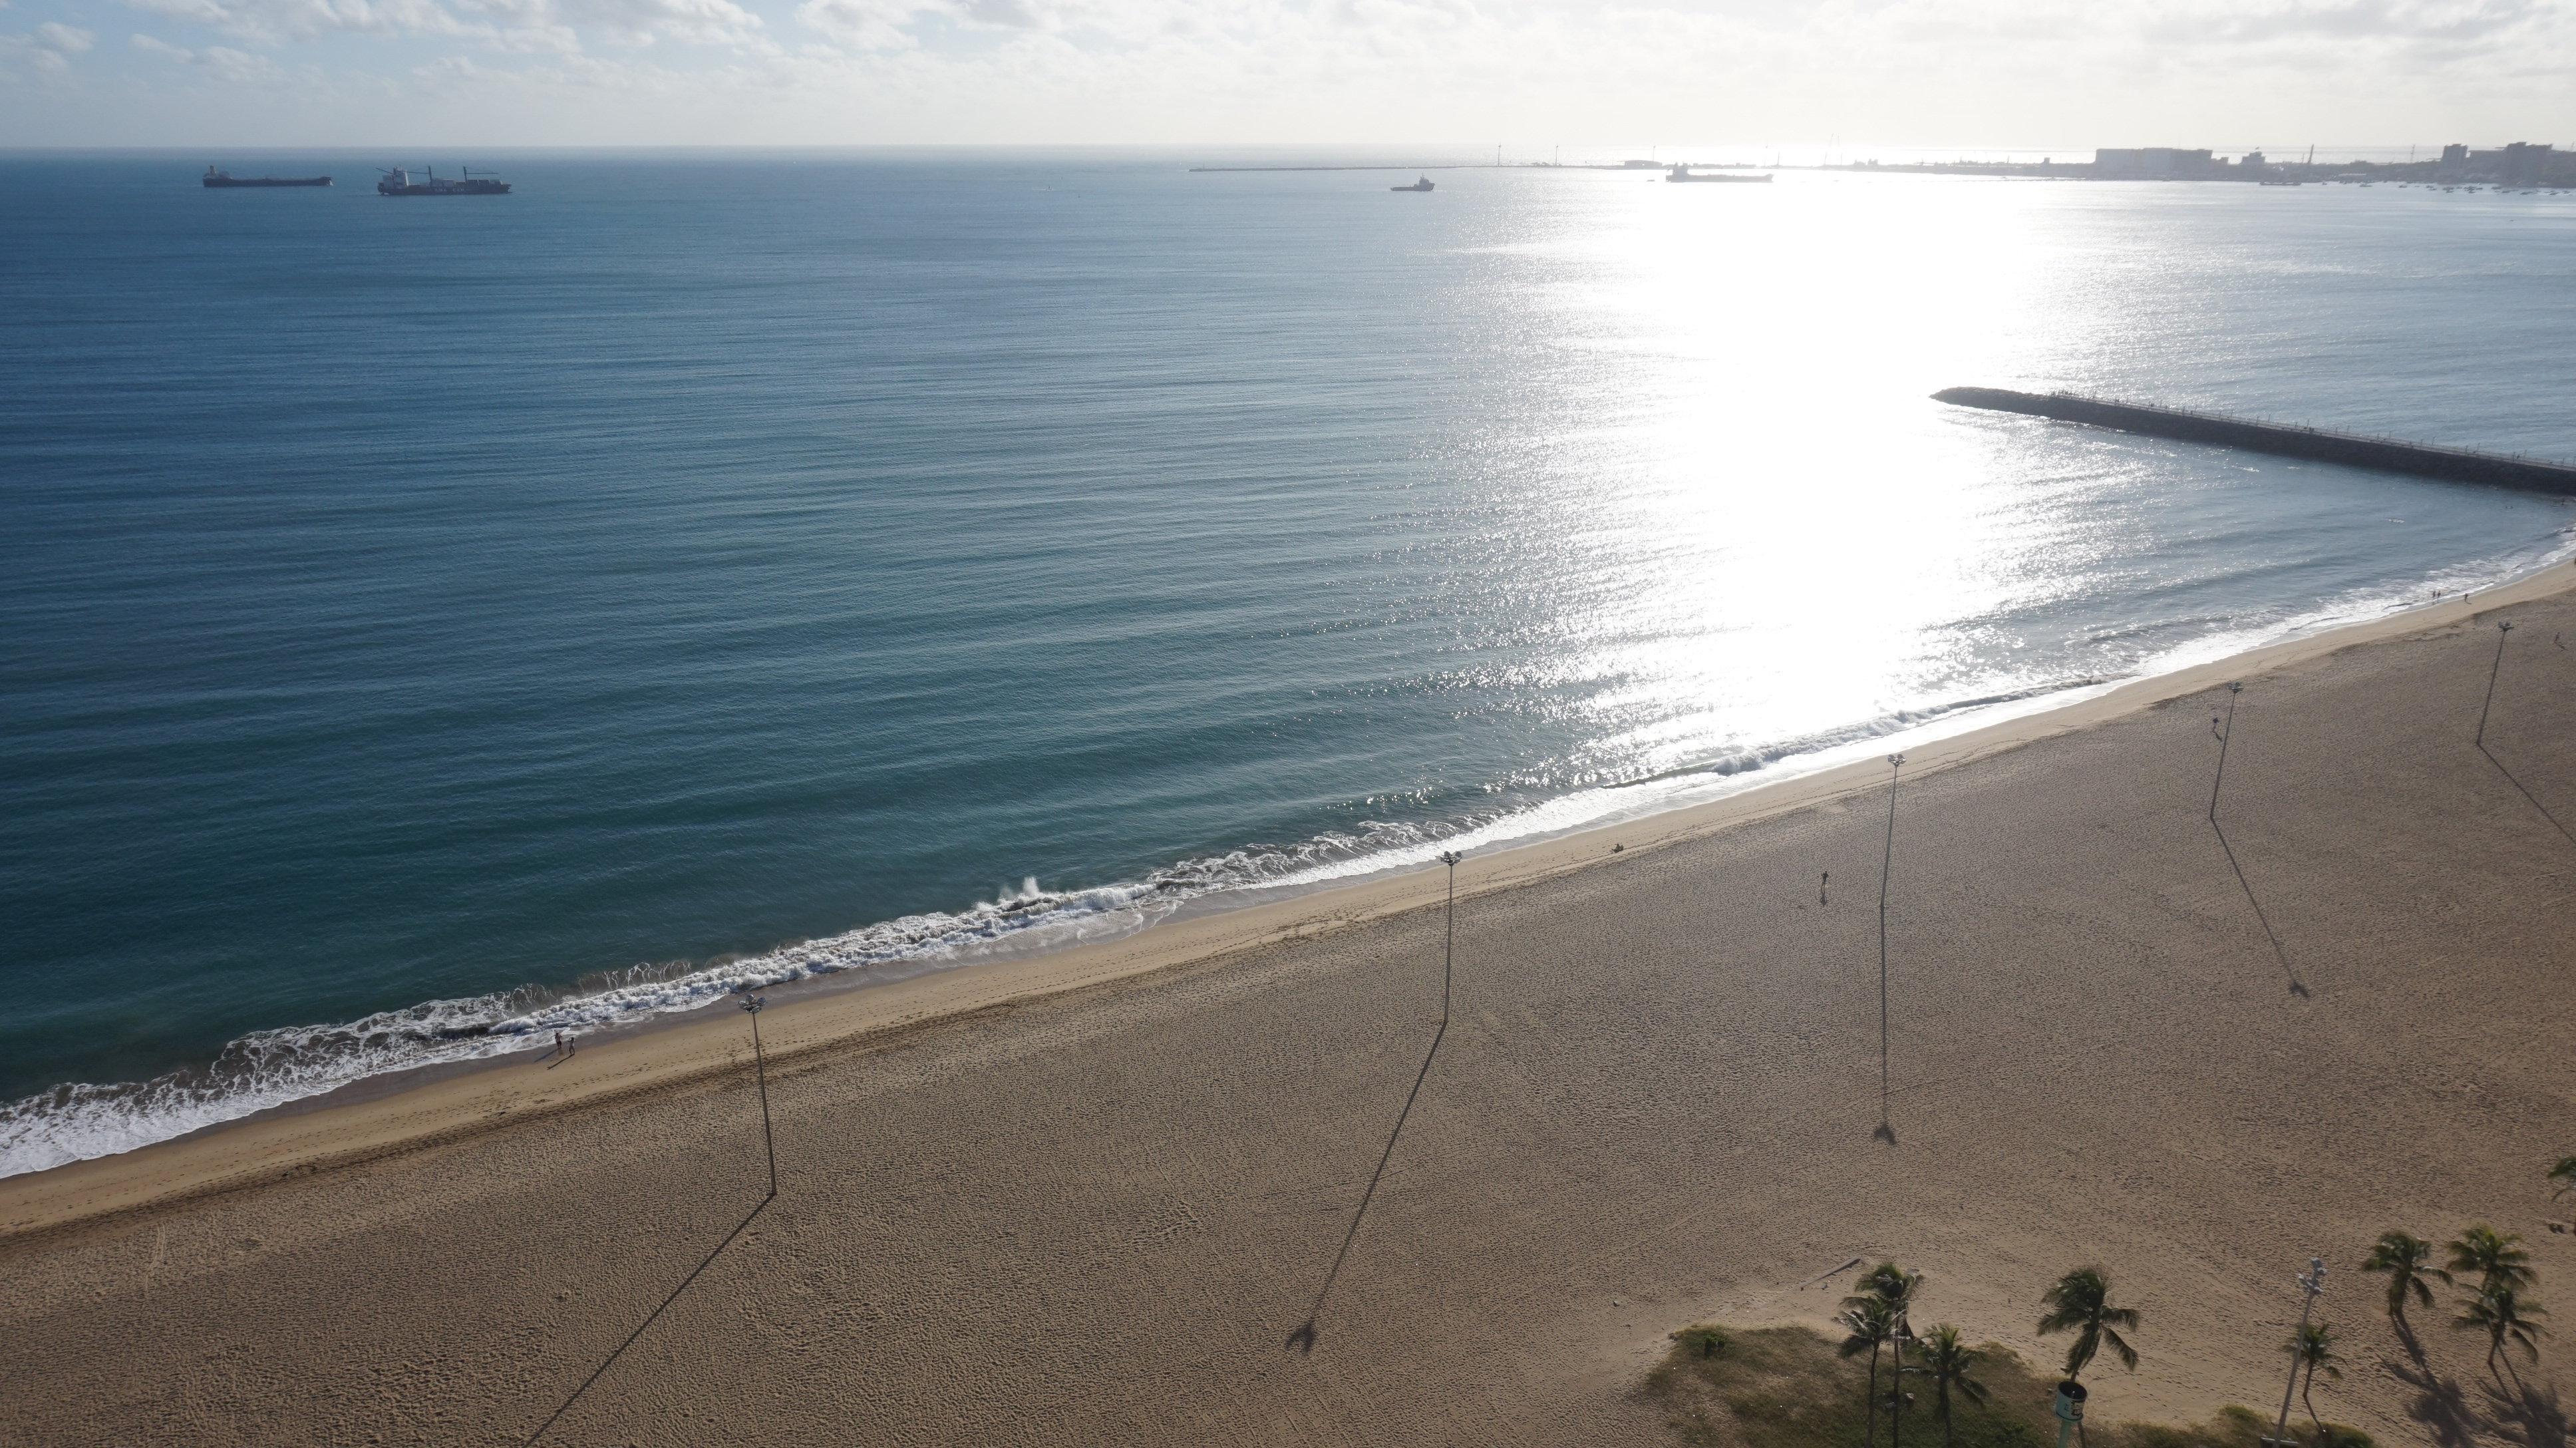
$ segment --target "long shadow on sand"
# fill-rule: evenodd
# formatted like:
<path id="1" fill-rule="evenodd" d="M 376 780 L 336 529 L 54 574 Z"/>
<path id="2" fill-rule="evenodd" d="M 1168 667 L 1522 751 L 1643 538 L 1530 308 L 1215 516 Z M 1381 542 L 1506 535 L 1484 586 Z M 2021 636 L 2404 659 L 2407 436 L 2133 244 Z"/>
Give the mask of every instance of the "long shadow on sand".
<path id="1" fill-rule="evenodd" d="M 1318 1339 L 1318 1319 L 1350 1251 L 1420 1091 L 1445 1036 L 1449 1023 L 1446 1011 L 1403 1108 L 1306 1320 L 1288 1336 L 1284 1346 L 1304 1354 L 1311 1353 Z"/>
<path id="2" fill-rule="evenodd" d="M 2424 1427 L 2437 1448 L 2472 1448 L 2482 1425 L 2459 1382 L 2443 1377 L 2427 1362 L 2412 1333 L 2400 1327 L 2400 1336 L 2410 1356 L 2407 1364 L 2388 1363 L 2390 1373 L 2412 1391 L 2406 1409 L 2409 1416 Z"/>
<path id="3" fill-rule="evenodd" d="M 668 1294 L 648 1315 L 553 1412 L 523 1443 L 534 1446 L 596 1384 L 720 1255 L 775 1201 L 778 1195 L 774 1149 L 768 1129 L 768 1113 L 765 1083 L 765 1064 L 756 1047 L 756 1070 L 759 1074 L 764 1126 L 764 1139 L 769 1161 L 768 1187 L 764 1196 Z"/>
<path id="4" fill-rule="evenodd" d="M 2232 738 L 2237 686 L 2231 683 L 2228 714 L 2218 734 L 2222 746 L 2214 778 L 2210 803 L 2207 814 L 2208 820 L 2255 916 L 2284 971 L 2291 995 L 2305 998 L 2310 993 L 2287 958 L 2286 951 L 2250 883 L 2219 820 L 2218 808 L 2225 767 Z"/>
<path id="5" fill-rule="evenodd" d="M 2459 1380 L 2444 1377 L 2428 1363 L 2412 1334 L 2401 1329 L 2400 1336 L 2411 1361 L 2386 1365 L 2393 1376 L 2412 1391 L 2406 1410 L 2439 1448 L 2466 1448 L 2493 1436 L 2531 1448 L 2569 1448 L 2570 1423 L 2555 1390 L 2525 1383 L 2506 1361 L 2503 1373 L 2490 1372 L 2490 1380 L 2480 1384 L 2475 1402 Z"/>
<path id="6" fill-rule="evenodd" d="M 2544 1389 L 2522 1381 L 2517 1375 L 2509 1382 L 2490 1383 L 2483 1389 L 2488 1411 L 2499 1432 L 2519 1440 L 2527 1448 L 2568 1448 L 2570 1423 L 2554 1389 Z"/>
<path id="7" fill-rule="evenodd" d="M 554 1412 L 524 1443 L 533 1444 L 540 1440 L 583 1395 L 613 1367 L 655 1321 L 741 1234 L 776 1198 L 773 1188 L 655 1308 L 647 1317 Z"/>
<path id="8" fill-rule="evenodd" d="M 2553 812 L 2496 757 L 2482 740 L 2475 746 L 2500 775 L 2520 793 L 2545 820 L 2572 844 L 2576 844 L 2576 833 Z"/>
<path id="9" fill-rule="evenodd" d="M 1364 1219 L 1451 1022 L 1451 991 L 1454 962 L 1454 872 L 1458 857 L 1444 854 L 1443 860 L 1451 869 L 1451 899 L 1444 952 L 1442 1011 L 1437 1030 L 1343 1239 L 1305 1321 L 1287 1337 L 1283 1348 L 1310 1355 L 1318 1341 L 1318 1321 Z"/>
<path id="10" fill-rule="evenodd" d="M 2498 645 L 2491 664 L 2490 679 L 2483 702 L 2474 742 L 2477 749 L 2506 781 L 2516 789 L 2548 823 L 2572 844 L 2576 844 L 2576 833 L 2541 801 L 2485 744 L 2502 663 L 2514 625 L 2500 621 Z M 2566 648 L 2562 634 L 2553 640 L 2562 650 Z"/>

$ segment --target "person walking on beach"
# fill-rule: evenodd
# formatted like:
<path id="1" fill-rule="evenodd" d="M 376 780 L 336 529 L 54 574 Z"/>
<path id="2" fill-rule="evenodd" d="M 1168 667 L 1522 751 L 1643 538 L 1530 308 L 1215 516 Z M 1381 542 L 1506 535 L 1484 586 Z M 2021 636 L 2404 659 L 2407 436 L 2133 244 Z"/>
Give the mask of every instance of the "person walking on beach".
<path id="1" fill-rule="evenodd" d="M 571 1038 L 566 1031 L 558 1028 L 554 1033 L 557 1055 L 568 1057 L 575 1052 Z"/>

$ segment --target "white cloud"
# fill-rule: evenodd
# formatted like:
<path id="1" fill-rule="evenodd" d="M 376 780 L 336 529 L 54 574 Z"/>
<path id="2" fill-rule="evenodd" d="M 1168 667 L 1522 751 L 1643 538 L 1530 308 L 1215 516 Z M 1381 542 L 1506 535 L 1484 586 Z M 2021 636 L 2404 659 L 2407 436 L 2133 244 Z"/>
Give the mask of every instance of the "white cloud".
<path id="1" fill-rule="evenodd" d="M 2356 142 L 2518 136 L 2576 141 L 2576 0 L 1332 0 L 126 0 L 206 34 L 163 25 L 173 50 L 214 38 L 304 69 L 290 48 L 329 37 L 375 37 L 381 45 L 335 49 L 326 73 L 349 97 L 340 133 L 389 126 L 541 143 L 711 141 L 1347 141 L 1496 136 L 1518 147 L 1727 138 L 1910 145 L 2250 144 L 2295 135 Z M 77 53 L 27 34 L 0 42 L 17 62 L 59 68 Z M 299 89 L 300 116 L 321 103 Z"/>
<path id="2" fill-rule="evenodd" d="M 904 27 L 913 20 L 917 8 L 904 0 L 807 0 L 795 11 L 799 22 L 843 44 L 866 50 L 906 49 L 918 42 Z"/>
<path id="3" fill-rule="evenodd" d="M 209 46 L 198 54 L 197 63 L 227 82 L 238 84 L 264 82 L 275 79 L 280 73 L 279 67 L 268 58 L 221 46 Z"/>
<path id="4" fill-rule="evenodd" d="M 250 84 L 272 82 L 283 73 L 280 67 L 267 57 L 220 45 L 194 49 L 174 45 L 150 35 L 138 33 L 130 37 L 131 46 L 138 51 L 202 69 L 227 83 Z"/>
<path id="5" fill-rule="evenodd" d="M 506 50 L 578 50 L 582 33 L 589 30 L 617 44 L 648 44 L 663 38 L 702 44 L 747 44 L 757 40 L 764 26 L 759 16 L 730 0 L 455 0 L 452 6 L 442 0 L 126 0 L 136 9 L 202 25 L 256 44 L 274 47 L 335 34 L 475 40 Z"/>
<path id="6" fill-rule="evenodd" d="M 760 17 L 730 0 L 555 0 L 564 18 L 577 27 L 598 29 L 620 44 L 649 44 L 661 37 L 703 44 L 738 44 L 753 41 L 764 28 Z"/>
<path id="7" fill-rule="evenodd" d="M 477 33 L 477 27 L 460 20 L 434 0 L 127 0 L 135 9 L 201 24 L 257 43 L 274 44 L 343 32 L 385 36 L 424 35 L 463 36 Z"/>
<path id="8" fill-rule="evenodd" d="M 30 33 L 0 34 L 0 64 L 14 62 L 29 65 L 41 72 L 60 73 L 70 69 L 69 57 L 86 52 L 95 44 L 95 34 L 87 30 L 50 21 L 39 24 Z"/>

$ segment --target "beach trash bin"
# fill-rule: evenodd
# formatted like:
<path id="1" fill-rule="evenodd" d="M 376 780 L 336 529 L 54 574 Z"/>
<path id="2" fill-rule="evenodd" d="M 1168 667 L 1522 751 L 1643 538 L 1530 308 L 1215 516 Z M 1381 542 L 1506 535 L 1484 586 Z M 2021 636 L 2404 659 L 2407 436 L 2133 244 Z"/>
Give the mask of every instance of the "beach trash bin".
<path id="1" fill-rule="evenodd" d="M 2059 1444 L 2063 1447 L 2069 1437 L 2081 1424 L 2088 1390 L 2078 1382 L 2070 1380 L 2058 1383 L 2053 1405 L 2054 1413 L 2060 1424 Z"/>

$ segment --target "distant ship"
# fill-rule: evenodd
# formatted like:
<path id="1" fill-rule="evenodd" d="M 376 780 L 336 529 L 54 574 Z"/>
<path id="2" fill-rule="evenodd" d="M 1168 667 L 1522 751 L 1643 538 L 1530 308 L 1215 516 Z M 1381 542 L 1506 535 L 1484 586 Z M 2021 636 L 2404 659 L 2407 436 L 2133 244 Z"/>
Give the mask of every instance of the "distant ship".
<path id="1" fill-rule="evenodd" d="M 376 186 L 379 194 L 387 196 L 448 196 L 509 194 L 510 184 L 489 178 L 473 178 L 469 169 L 462 180 L 436 178 L 433 171 L 425 171 L 422 179 L 414 180 L 407 169 L 397 168 L 386 173 Z"/>
<path id="2" fill-rule="evenodd" d="M 1426 177 L 1421 177 L 1415 183 L 1390 187 L 1390 192 L 1409 193 L 1426 193 L 1435 190 L 1434 183 Z"/>
<path id="3" fill-rule="evenodd" d="M 327 187 L 332 184 L 329 176 L 301 178 L 253 177 L 235 177 L 210 165 L 202 179 L 202 185 L 206 188 Z"/>
<path id="4" fill-rule="evenodd" d="M 1671 182 L 1761 184 L 1773 181 L 1772 175 L 1695 174 L 1683 166 L 1675 165 L 1668 172 L 1664 180 Z"/>

